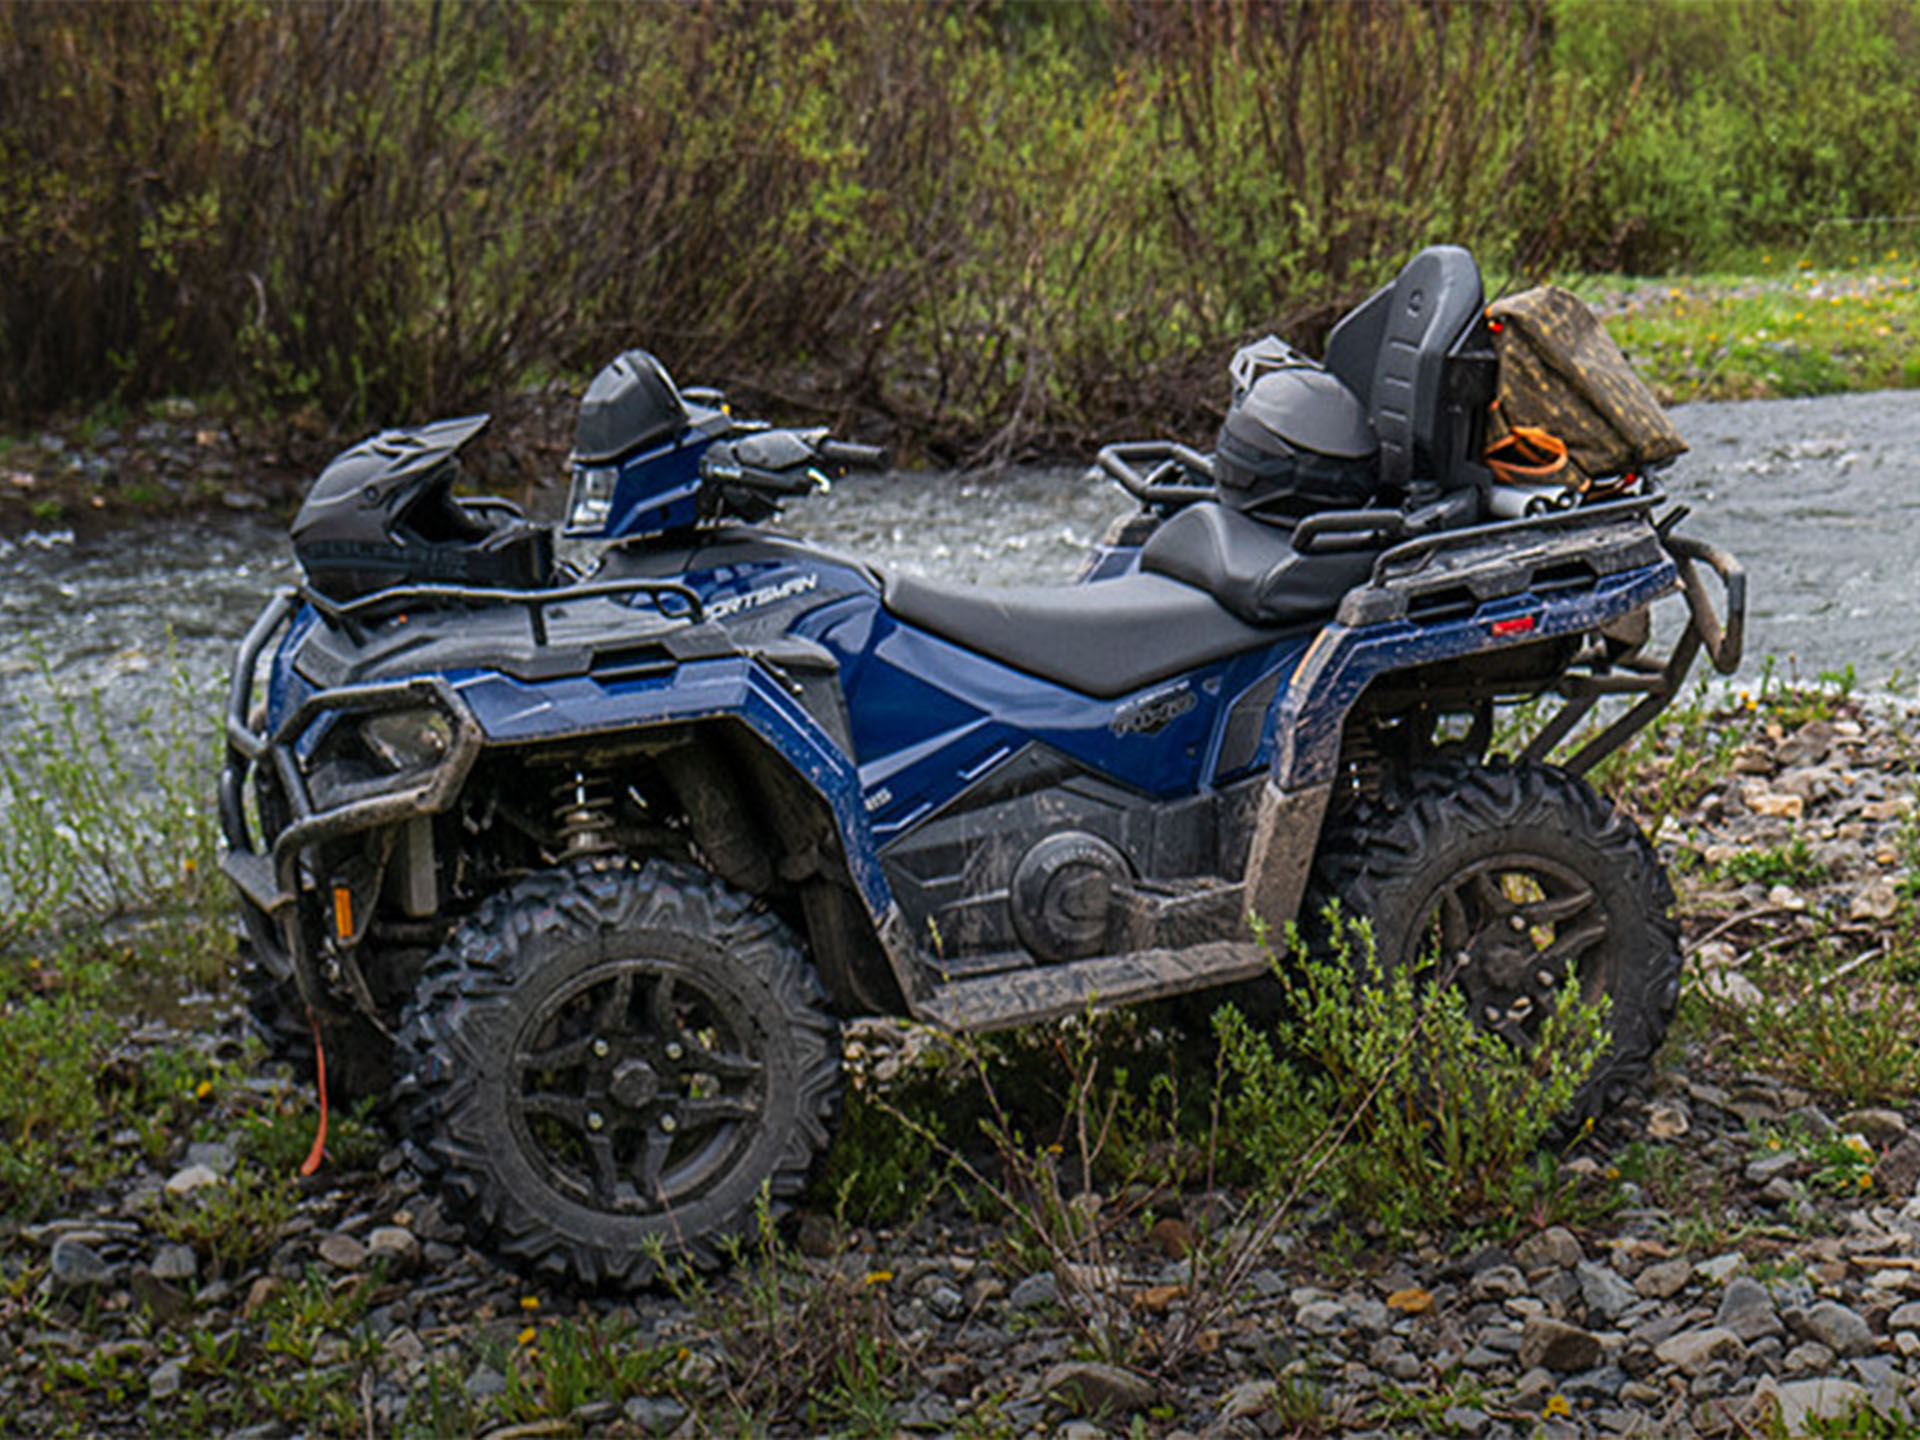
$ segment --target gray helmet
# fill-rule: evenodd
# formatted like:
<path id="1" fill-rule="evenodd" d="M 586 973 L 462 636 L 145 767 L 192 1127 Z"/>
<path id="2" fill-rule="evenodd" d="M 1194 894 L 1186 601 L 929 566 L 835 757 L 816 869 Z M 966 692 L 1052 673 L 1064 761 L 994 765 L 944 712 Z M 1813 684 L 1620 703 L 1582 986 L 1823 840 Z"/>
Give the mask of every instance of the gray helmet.
<path id="1" fill-rule="evenodd" d="M 402 584 L 441 584 L 525 589 L 550 583 L 552 571 L 551 533 L 526 521 L 502 501 L 483 507 L 464 504 L 451 492 L 458 470 L 456 452 L 482 430 L 490 417 L 483 415 L 378 434 L 339 454 L 314 482 L 289 532 L 309 584 L 322 595 L 342 603 Z"/>
<path id="2" fill-rule="evenodd" d="M 1224 503 L 1264 519 L 1294 520 L 1317 511 L 1358 508 L 1382 497 L 1379 486 L 1378 445 L 1364 405 L 1339 379 L 1312 362 L 1288 363 L 1259 375 L 1236 396 L 1220 432 L 1214 458 L 1215 483 Z"/>
<path id="3" fill-rule="evenodd" d="M 578 416 L 572 459 L 577 466 L 600 466 L 616 463 L 636 451 L 674 435 L 688 423 L 688 413 L 677 388 L 662 364 L 645 349 L 627 350 L 597 374 L 583 398 Z"/>

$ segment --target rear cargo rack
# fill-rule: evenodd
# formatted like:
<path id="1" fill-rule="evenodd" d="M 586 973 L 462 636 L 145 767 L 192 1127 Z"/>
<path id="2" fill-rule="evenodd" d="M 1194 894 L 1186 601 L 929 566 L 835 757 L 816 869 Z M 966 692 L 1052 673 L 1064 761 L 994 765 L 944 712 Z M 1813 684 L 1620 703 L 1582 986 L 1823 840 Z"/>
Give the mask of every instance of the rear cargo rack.
<path id="1" fill-rule="evenodd" d="M 343 625 L 358 638 L 364 636 L 364 624 L 410 606 L 518 606 L 527 610 L 533 642 L 541 647 L 548 643 L 546 616 L 548 607 L 583 600 L 616 598 L 632 595 L 649 595 L 657 601 L 669 596 L 682 602 L 686 609 L 680 616 L 655 603 L 662 616 L 698 623 L 706 618 L 700 595 L 683 583 L 655 579 L 633 578 L 531 591 L 441 584 L 400 585 L 345 603 L 332 601 L 309 586 L 302 586 L 299 595 L 328 621 Z"/>

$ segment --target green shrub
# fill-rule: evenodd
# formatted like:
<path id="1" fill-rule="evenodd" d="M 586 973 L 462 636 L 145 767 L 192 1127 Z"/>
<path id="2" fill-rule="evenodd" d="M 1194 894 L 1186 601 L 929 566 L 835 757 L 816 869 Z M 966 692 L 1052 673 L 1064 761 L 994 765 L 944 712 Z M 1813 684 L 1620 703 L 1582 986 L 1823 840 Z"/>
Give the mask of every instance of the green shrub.
<path id="1" fill-rule="evenodd" d="M 1473 1025 L 1462 995 L 1445 977 L 1381 964 L 1367 928 L 1334 913 L 1329 945 L 1308 949 L 1290 936 L 1289 954 L 1273 965 L 1284 1011 L 1269 1033 L 1256 1029 L 1236 1008 L 1224 1007 L 1215 1017 L 1227 1069 L 1239 1087 L 1228 1103 L 1226 1126 L 1268 1188 L 1281 1191 L 1298 1181 L 1306 1156 L 1326 1150 L 1317 1188 L 1335 1205 L 1401 1236 L 1435 1224 L 1516 1216 L 1552 1186 L 1552 1167 L 1537 1164 L 1543 1146 L 1607 1045 L 1606 1002 L 1583 1002 L 1572 979 L 1544 1021 L 1535 1051 L 1524 1055 Z"/>

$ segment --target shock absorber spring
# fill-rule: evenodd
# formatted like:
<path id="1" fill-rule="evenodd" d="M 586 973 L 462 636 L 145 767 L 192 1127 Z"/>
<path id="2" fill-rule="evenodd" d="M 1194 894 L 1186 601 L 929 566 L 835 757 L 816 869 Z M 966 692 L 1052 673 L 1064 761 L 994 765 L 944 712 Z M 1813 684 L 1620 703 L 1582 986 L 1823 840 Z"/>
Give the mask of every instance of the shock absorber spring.
<path id="1" fill-rule="evenodd" d="M 611 813 L 615 801 L 603 778 L 577 771 L 555 788 L 553 817 L 563 860 L 606 854 L 617 850 Z"/>

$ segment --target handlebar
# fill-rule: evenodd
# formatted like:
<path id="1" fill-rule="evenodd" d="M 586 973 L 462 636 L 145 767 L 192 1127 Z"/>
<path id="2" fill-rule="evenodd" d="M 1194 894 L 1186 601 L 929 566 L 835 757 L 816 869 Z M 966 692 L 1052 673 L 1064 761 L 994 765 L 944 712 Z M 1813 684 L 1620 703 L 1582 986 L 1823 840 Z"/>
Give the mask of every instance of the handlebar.
<path id="1" fill-rule="evenodd" d="M 828 464 L 851 469 L 885 470 L 890 464 L 889 452 L 885 447 L 826 438 L 815 445 L 815 452 L 819 459 Z"/>

